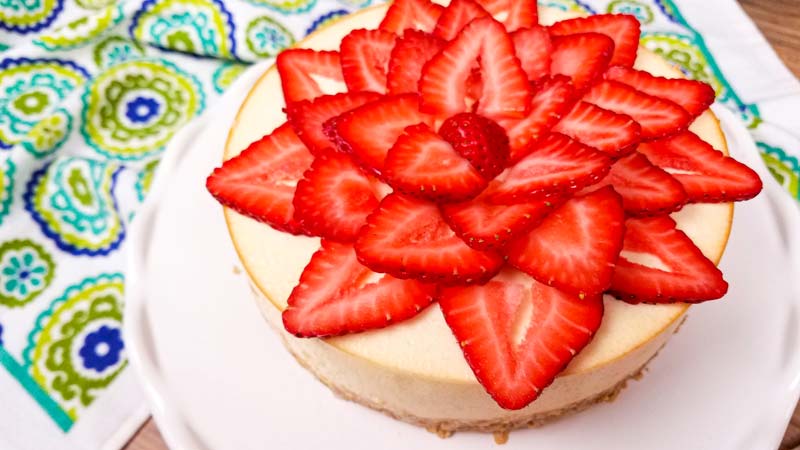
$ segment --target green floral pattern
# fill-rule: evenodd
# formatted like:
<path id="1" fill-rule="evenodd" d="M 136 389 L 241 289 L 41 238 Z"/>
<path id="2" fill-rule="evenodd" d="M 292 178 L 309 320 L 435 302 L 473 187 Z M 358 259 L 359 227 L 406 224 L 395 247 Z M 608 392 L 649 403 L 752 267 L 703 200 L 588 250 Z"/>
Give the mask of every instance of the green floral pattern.
<path id="1" fill-rule="evenodd" d="M 30 240 L 11 240 L 0 245 L 0 305 L 4 307 L 21 307 L 29 303 L 48 287 L 52 280 L 55 268 L 55 264 L 50 254 L 40 245 Z"/>
<path id="2" fill-rule="evenodd" d="M 0 29 L 6 29 L 18 33 L 27 33 L 37 31 L 51 24 L 59 15 L 64 8 L 63 0 L 5 0 L 0 2 Z"/>
<path id="3" fill-rule="evenodd" d="M 212 83 L 215 91 L 220 94 L 230 87 L 231 84 L 243 73 L 247 66 L 235 63 L 227 62 L 215 70 L 212 77 Z"/>
<path id="4" fill-rule="evenodd" d="M 652 8 L 644 2 L 635 0 L 614 0 L 608 4 L 606 11 L 610 13 L 621 14 L 630 14 L 636 16 L 639 21 L 644 25 L 652 23 L 655 17 Z"/>
<path id="5" fill-rule="evenodd" d="M 107 68 L 118 63 L 140 59 L 147 54 L 145 49 L 140 43 L 131 40 L 125 37 L 114 35 L 106 38 L 99 42 L 94 48 L 92 52 L 94 62 L 98 67 Z"/>
<path id="6" fill-rule="evenodd" d="M 247 0 L 251 3 L 258 6 L 263 6 L 285 14 L 298 14 L 307 12 L 313 8 L 316 4 L 316 0 Z"/>
<path id="7" fill-rule="evenodd" d="M 94 14 L 88 15 L 74 20 L 60 27 L 49 33 L 45 34 L 33 41 L 34 44 L 51 51 L 73 49 L 89 44 L 95 40 L 105 32 L 120 22 L 123 18 L 123 13 L 120 7 L 109 6 Z"/>
<path id="8" fill-rule="evenodd" d="M 177 130 L 204 108 L 204 92 L 196 78 L 182 71 L 172 64 L 161 61 L 131 61 L 115 65 L 94 80 L 84 97 L 83 124 L 81 131 L 88 143 L 99 153 L 107 157 L 124 160 L 140 159 L 152 155 L 163 147 Z"/>
<path id="9" fill-rule="evenodd" d="M 13 199 L 15 186 L 15 165 L 11 159 L 6 159 L 0 166 L 0 224 L 1 226 L 5 218 L 9 213 Z"/>
<path id="10" fill-rule="evenodd" d="M 90 277 L 70 287 L 38 317 L 35 328 L 28 337 L 28 345 L 24 352 L 25 361 L 35 381 L 72 417 L 76 417 L 79 411 L 91 405 L 100 391 L 109 385 L 128 363 L 119 348 L 114 362 L 104 367 L 99 371 L 87 366 L 85 358 L 81 358 L 81 351 L 92 335 L 103 329 L 120 330 L 122 321 L 123 293 L 123 277 L 119 274 L 104 274 L 96 277 Z M 114 351 L 107 343 L 105 348 L 97 349 L 99 353 Z"/>
<path id="11" fill-rule="evenodd" d="M 281 50 L 294 44 L 295 40 L 291 32 L 277 21 L 268 16 L 262 16 L 252 20 L 248 24 L 245 32 L 246 36 L 246 44 L 251 53 L 257 57 L 262 58 L 266 58 L 276 56 Z"/>

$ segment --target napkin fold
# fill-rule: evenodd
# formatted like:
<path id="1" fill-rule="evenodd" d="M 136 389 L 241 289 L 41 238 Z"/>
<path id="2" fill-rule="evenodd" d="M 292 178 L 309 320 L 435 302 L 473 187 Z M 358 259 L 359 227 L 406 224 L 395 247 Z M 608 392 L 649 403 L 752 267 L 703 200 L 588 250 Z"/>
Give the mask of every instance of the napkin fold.
<path id="1" fill-rule="evenodd" d="M 212 106 L 250 62 L 270 58 L 329 21 L 370 4 L 371 0 L 60 0 L 0 2 L 0 367 L 0 448 L 18 450 L 119 449 L 148 415 L 142 393 L 128 365 L 121 325 L 124 296 L 124 256 L 127 231 L 146 195 L 160 158 L 175 131 Z M 796 120 L 800 113 L 800 84 L 779 60 L 761 34 L 733 0 L 680 1 L 662 0 L 553 0 L 541 5 L 590 12 L 619 12 L 637 15 L 643 25 L 642 44 L 676 64 L 692 77 L 708 82 L 716 89 L 719 101 L 740 114 L 750 127 L 766 165 L 792 196 L 800 200 L 800 137 Z"/>

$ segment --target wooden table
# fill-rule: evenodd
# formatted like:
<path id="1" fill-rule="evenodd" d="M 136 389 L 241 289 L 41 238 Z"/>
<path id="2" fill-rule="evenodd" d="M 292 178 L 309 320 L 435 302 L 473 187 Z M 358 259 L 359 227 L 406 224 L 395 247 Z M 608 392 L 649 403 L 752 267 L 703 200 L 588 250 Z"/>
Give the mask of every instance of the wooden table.
<path id="1" fill-rule="evenodd" d="M 800 77 L 800 0 L 739 0 L 740 4 L 753 19 L 773 46 L 779 55 L 796 76 Z M 168 449 L 154 423 L 150 418 L 131 440 L 124 450 L 164 450 Z M 786 432 L 781 449 L 800 450 L 800 404 Z"/>

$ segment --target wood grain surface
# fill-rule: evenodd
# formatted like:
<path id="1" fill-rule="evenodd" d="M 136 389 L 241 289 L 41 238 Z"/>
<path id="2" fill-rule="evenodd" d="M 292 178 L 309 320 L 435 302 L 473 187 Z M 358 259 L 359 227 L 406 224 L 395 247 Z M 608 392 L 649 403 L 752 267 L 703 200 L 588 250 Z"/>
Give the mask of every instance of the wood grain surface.
<path id="1" fill-rule="evenodd" d="M 739 0 L 740 5 L 753 19 L 788 67 L 796 76 L 800 77 L 800 0 Z M 167 450 L 167 447 L 151 418 L 145 424 L 130 441 L 124 450 Z M 781 450 L 800 450 L 800 406 L 795 412 L 785 436 Z"/>

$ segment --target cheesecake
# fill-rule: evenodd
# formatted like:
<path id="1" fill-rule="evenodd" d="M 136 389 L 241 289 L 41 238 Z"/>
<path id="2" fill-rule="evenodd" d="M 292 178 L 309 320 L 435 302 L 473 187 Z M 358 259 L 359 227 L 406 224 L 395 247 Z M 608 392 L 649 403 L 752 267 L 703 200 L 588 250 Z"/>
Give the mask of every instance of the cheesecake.
<path id="1" fill-rule="evenodd" d="M 684 321 L 690 304 L 679 301 L 619 301 L 626 293 L 604 289 L 598 302 L 602 307 L 602 321 L 590 339 L 544 389 L 536 388 L 535 399 L 524 404 L 500 403 L 485 380 L 479 380 L 474 366 L 465 355 L 465 341 L 453 337 L 458 334 L 437 301 L 419 304 L 413 317 L 358 332 L 316 337 L 298 337 L 297 330 L 288 331 L 282 316 L 312 256 L 320 249 L 321 239 L 293 229 L 272 227 L 225 199 L 221 199 L 231 240 L 243 265 L 260 311 L 296 360 L 338 396 L 444 435 L 461 430 L 504 432 L 516 428 L 538 426 L 548 421 L 614 398 L 630 379 L 638 377 Z M 254 142 L 271 133 L 278 133 L 287 121 L 287 94 L 279 68 L 272 66 L 257 81 L 242 104 L 231 127 L 222 160 L 233 160 Z M 713 202 L 691 201 L 668 215 L 707 259 L 717 265 L 724 253 L 733 218 L 733 198 L 713 198 Z M 374 30 L 386 22 L 388 5 L 378 5 L 344 17 L 313 33 L 295 47 L 321 52 L 338 51 L 354 30 Z M 707 108 L 692 119 L 688 132 L 727 156 L 726 140 L 716 116 Z M 685 75 L 656 54 L 639 47 L 632 69 L 658 77 L 677 79 Z M 311 74 L 322 94 L 331 95 L 347 91 L 350 80 Z M 548 26 L 577 17 L 575 13 L 558 9 L 539 7 L 538 24 Z M 501 278 L 528 277 L 518 267 L 502 269 Z M 633 261 L 647 257 L 623 251 L 622 255 Z M 647 153 L 641 145 L 643 154 L 657 160 L 657 149 Z M 477 108 L 489 109 L 489 103 L 482 100 Z M 506 12 L 494 16 L 499 22 L 504 20 Z M 670 168 L 669 173 L 681 174 L 681 168 Z M 224 197 L 209 184 L 212 195 Z"/>

